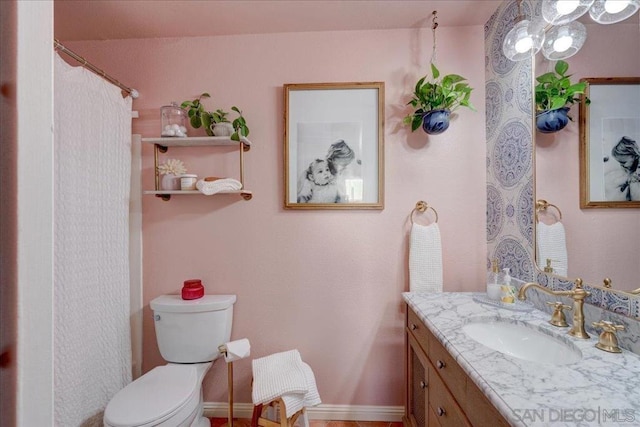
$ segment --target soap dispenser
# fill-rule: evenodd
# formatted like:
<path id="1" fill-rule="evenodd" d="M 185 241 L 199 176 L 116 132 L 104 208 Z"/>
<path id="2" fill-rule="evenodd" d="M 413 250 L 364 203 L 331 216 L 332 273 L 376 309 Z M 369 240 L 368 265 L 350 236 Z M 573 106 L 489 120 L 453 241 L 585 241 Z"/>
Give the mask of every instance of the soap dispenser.
<path id="1" fill-rule="evenodd" d="M 503 268 L 504 273 L 503 280 L 501 286 L 502 296 L 501 301 L 504 303 L 515 303 L 515 288 L 511 284 L 510 268 Z"/>
<path id="2" fill-rule="evenodd" d="M 502 295 L 501 286 L 498 282 L 499 271 L 498 260 L 494 259 L 492 262 L 492 267 L 487 276 L 487 295 L 490 300 L 500 301 Z"/>

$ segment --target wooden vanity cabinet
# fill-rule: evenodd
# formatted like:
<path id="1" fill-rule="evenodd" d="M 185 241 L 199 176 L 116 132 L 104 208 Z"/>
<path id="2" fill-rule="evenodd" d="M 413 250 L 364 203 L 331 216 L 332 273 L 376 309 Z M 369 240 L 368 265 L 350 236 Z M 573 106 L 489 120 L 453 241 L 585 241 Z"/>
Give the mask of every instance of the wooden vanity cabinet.
<path id="1" fill-rule="evenodd" d="M 480 427 L 493 426 L 509 426 L 509 424 L 489 401 L 439 341 L 420 320 L 413 310 L 407 306 L 405 334 L 406 348 L 405 368 L 406 374 L 405 409 L 404 427 L 448 427 L 476 426 Z"/>

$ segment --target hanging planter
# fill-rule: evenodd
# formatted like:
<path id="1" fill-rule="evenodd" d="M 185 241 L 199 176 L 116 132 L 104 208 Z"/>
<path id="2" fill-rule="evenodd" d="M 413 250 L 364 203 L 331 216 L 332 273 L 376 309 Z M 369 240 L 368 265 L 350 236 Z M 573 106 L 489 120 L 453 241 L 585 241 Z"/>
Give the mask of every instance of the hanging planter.
<path id="1" fill-rule="evenodd" d="M 572 84 L 570 80 L 571 75 L 567 74 L 568 68 L 568 64 L 564 61 L 560 60 L 555 64 L 554 71 L 536 77 L 537 83 L 535 87 L 536 115 L 536 126 L 541 133 L 551 133 L 556 132 L 564 128 L 572 118 L 568 113 L 570 109 L 569 105 L 577 102 L 581 99 L 577 95 L 584 95 L 586 88 L 586 82 L 581 82 Z M 590 100 L 586 98 L 586 103 L 589 104 Z"/>
<path id="2" fill-rule="evenodd" d="M 542 112 L 536 115 L 536 125 L 538 130 L 543 133 L 554 133 L 564 128 L 570 120 L 568 115 L 569 109 L 568 107 L 563 107 L 558 109 L 550 110 Z"/>
<path id="3" fill-rule="evenodd" d="M 440 72 L 434 63 L 436 47 L 435 38 L 435 31 L 438 25 L 436 21 L 436 12 L 433 11 L 433 51 L 430 65 L 432 78 L 425 76 L 418 80 L 414 88 L 413 97 L 408 104 L 415 108 L 414 112 L 404 117 L 404 123 L 411 126 L 412 132 L 421 127 L 427 134 L 434 135 L 440 134 L 447 130 L 449 126 L 450 114 L 460 107 L 466 107 L 474 111 L 475 109 L 470 102 L 470 95 L 473 90 L 462 76 L 455 74 L 440 76 Z"/>
<path id="4" fill-rule="evenodd" d="M 428 112 L 423 115 L 422 122 L 422 127 L 424 131 L 428 134 L 433 135 L 437 135 L 442 133 L 448 129 L 450 121 L 450 110 L 444 109 L 434 110 Z"/>

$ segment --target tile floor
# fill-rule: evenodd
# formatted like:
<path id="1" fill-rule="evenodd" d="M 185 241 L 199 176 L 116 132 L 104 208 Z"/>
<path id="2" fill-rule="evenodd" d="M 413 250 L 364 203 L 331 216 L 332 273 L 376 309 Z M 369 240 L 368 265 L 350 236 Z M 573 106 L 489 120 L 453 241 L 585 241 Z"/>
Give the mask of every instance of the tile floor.
<path id="1" fill-rule="evenodd" d="M 402 422 L 365 421 L 360 421 L 318 420 L 309 420 L 310 427 L 402 427 Z M 234 427 L 250 427 L 251 423 L 251 419 L 234 419 Z M 221 427 L 227 423 L 227 418 L 211 418 L 211 427 Z"/>

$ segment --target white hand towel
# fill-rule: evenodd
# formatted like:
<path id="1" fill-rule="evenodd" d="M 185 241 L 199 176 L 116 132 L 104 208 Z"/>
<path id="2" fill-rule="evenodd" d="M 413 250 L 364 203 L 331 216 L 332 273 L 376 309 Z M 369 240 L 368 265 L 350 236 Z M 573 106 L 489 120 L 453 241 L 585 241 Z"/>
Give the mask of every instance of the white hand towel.
<path id="1" fill-rule="evenodd" d="M 252 360 L 253 377 L 252 398 L 254 405 L 267 403 L 286 394 L 291 393 L 306 394 L 308 391 L 307 383 L 300 354 L 297 350 L 291 350 Z"/>
<path id="2" fill-rule="evenodd" d="M 202 193 L 206 195 L 212 195 L 221 192 L 236 191 L 242 189 L 242 185 L 239 181 L 232 178 L 223 178 L 213 181 L 209 181 L 199 180 L 196 184 L 196 188 Z"/>
<path id="3" fill-rule="evenodd" d="M 568 257 L 566 243 L 565 229 L 561 221 L 550 225 L 539 222 L 537 224 L 537 252 L 539 265 L 546 266 L 546 259 L 552 260 L 551 265 L 555 274 L 563 276 L 567 276 L 568 272 Z"/>
<path id="4" fill-rule="evenodd" d="M 442 257 L 441 238 L 438 224 L 434 223 L 427 226 L 414 223 L 411 228 L 410 239 L 409 266 L 410 292 L 442 292 L 443 288 L 443 274 Z"/>
<path id="5" fill-rule="evenodd" d="M 286 417 L 288 418 L 304 407 L 318 406 L 321 402 L 321 401 L 313 372 L 310 366 L 303 362 L 302 365 L 308 392 L 304 394 L 292 393 L 283 395 L 282 397 L 286 410 Z"/>
<path id="6" fill-rule="evenodd" d="M 250 354 L 250 343 L 248 339 L 244 338 L 244 339 L 229 342 L 225 344 L 226 349 L 225 360 L 227 363 L 242 359 L 248 357 Z"/>

